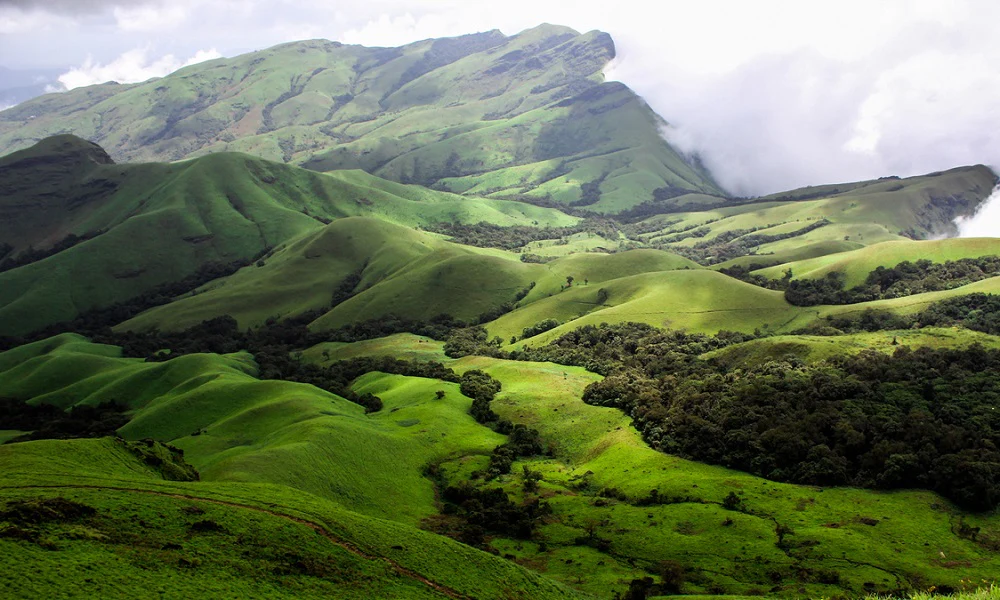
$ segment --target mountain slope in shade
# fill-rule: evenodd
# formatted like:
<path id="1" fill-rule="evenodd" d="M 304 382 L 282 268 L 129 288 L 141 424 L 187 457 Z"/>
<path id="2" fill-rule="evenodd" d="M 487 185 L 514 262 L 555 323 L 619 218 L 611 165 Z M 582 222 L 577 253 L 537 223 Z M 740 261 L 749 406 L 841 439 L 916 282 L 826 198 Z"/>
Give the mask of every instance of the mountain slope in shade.
<path id="1" fill-rule="evenodd" d="M 422 41 L 399 48 L 369 48 L 319 40 L 290 43 L 254 53 L 190 66 L 164 78 L 133 85 L 104 84 L 37 98 L 0 114 L 0 152 L 22 148 L 50 135 L 69 132 L 102 144 L 117 161 L 170 161 L 227 149 L 323 171 L 357 168 L 399 182 L 413 183 L 468 194 L 577 204 L 599 212 L 615 213 L 648 201 L 689 192 L 723 194 L 705 170 L 678 154 L 657 132 L 665 122 L 622 83 L 604 83 L 602 69 L 616 53 L 610 36 L 600 32 L 581 34 L 567 28 L 544 25 L 509 38 L 496 31 L 453 38 Z"/>
<path id="2" fill-rule="evenodd" d="M 322 174 L 237 153 L 221 153 L 175 164 L 116 165 L 99 146 L 72 136 L 58 136 L 0 160 L 0 260 L 42 251 L 38 259 L 0 273 L 0 334 L 21 334 L 55 322 L 72 319 L 81 312 L 129 299 L 157 285 L 179 281 L 207 263 L 246 260 L 295 237 L 319 229 L 332 220 L 353 215 L 366 215 L 409 226 L 446 221 L 475 223 L 485 221 L 508 225 L 570 225 L 578 220 L 554 210 L 508 201 L 468 198 L 385 181 L 358 171 Z"/>

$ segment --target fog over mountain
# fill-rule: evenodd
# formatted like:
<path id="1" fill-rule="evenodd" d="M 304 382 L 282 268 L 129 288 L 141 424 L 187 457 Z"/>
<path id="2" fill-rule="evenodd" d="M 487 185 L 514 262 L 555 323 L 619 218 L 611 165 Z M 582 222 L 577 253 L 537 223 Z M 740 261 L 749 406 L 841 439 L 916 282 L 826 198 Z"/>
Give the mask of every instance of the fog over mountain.
<path id="1" fill-rule="evenodd" d="M 206 58 L 228 56 L 296 39 L 325 38 L 351 43 L 392 46 L 417 40 L 499 28 L 508 35 L 545 21 L 611 33 L 619 53 L 605 74 L 632 87 L 672 124 L 665 134 L 677 147 L 700 156 L 722 185 L 736 195 L 757 195 L 809 184 L 928 172 L 965 164 L 1000 165 L 1000 128 L 996 128 L 995 107 L 1000 97 L 1000 41 L 989 29 L 1000 17 L 1000 6 L 987 1 L 969 0 L 949 3 L 889 1 L 875 7 L 863 2 L 794 3 L 775 0 L 750 4 L 737 2 L 663 3 L 652 9 L 640 2 L 511 2 L 488 4 L 422 0 L 380 0 L 364 3 L 291 2 L 287 0 L 228 0 L 207 5 L 189 0 L 90 0 L 86 2 L 9 0 L 0 2 L 0 52 L 11 69 L 64 64 L 77 65 L 59 78 L 66 88 L 106 81 L 141 81 Z"/>

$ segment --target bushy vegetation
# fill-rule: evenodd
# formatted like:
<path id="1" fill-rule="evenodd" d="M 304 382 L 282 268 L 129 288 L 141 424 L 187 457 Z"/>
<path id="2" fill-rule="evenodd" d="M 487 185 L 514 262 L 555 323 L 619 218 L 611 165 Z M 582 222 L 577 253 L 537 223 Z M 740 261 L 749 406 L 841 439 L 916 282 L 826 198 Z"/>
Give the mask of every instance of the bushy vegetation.
<path id="1" fill-rule="evenodd" d="M 0 429 L 31 432 L 12 439 L 6 443 L 45 439 L 64 439 L 111 436 L 130 419 L 126 414 L 127 407 L 113 401 L 104 402 L 95 406 L 85 405 L 75 406 L 66 411 L 50 404 L 28 404 L 21 400 L 0 397 Z"/>
<path id="2" fill-rule="evenodd" d="M 976 345 L 964 350 L 900 349 L 890 356 L 872 351 L 810 365 L 779 360 L 733 372 L 699 359 L 699 355 L 749 338 L 740 334 L 724 333 L 712 337 L 660 331 L 642 324 L 580 328 L 543 348 L 514 353 L 512 357 L 580 365 L 608 376 L 587 388 L 583 399 L 590 404 L 618 407 L 631 415 L 649 445 L 666 452 L 750 472 L 776 480 L 817 485 L 849 485 L 887 489 L 920 487 L 934 490 L 970 510 L 989 510 L 1000 504 L 1000 418 L 993 407 L 1000 395 L 1000 386 L 994 373 L 1000 371 L 1000 352 Z"/>
<path id="3" fill-rule="evenodd" d="M 858 313 L 850 313 L 827 317 L 802 330 L 801 333 L 835 334 L 843 332 L 876 331 L 929 327 L 957 326 L 993 335 L 1000 335 L 1000 296 L 992 294 L 975 293 L 947 299 L 931 304 L 924 310 L 916 314 L 904 315 L 891 311 L 868 308 Z"/>
<path id="4" fill-rule="evenodd" d="M 907 296 L 915 294 L 956 288 L 1000 274 L 1000 256 L 988 256 L 935 263 L 928 260 L 904 261 L 893 267 L 878 267 L 868 275 L 864 284 L 845 290 L 845 274 L 834 271 L 821 278 L 786 280 L 785 296 L 789 303 L 798 306 L 810 306 L 824 304 L 849 304 Z M 757 278 L 747 279 L 755 284 Z"/>

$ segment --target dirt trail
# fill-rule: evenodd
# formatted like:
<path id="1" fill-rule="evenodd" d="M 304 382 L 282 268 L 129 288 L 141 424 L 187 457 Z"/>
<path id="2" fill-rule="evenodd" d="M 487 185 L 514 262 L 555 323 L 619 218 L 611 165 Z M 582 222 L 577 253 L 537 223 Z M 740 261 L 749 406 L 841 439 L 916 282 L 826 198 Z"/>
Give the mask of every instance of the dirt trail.
<path id="1" fill-rule="evenodd" d="M 256 506 L 198 496 L 177 493 L 121 487 L 89 485 L 36 485 L 34 486 L 4 486 L 0 489 L 86 489 L 137 493 L 202 502 L 254 511 L 295 522 L 309 527 L 333 543 L 355 555 L 368 560 L 381 560 L 401 575 L 420 582 L 445 596 L 458 600 L 476 600 L 472 597 L 465 595 L 451 588 L 433 581 L 422 575 L 401 565 L 390 558 L 369 554 L 352 544 L 335 536 L 318 523 L 269 509 Z"/>

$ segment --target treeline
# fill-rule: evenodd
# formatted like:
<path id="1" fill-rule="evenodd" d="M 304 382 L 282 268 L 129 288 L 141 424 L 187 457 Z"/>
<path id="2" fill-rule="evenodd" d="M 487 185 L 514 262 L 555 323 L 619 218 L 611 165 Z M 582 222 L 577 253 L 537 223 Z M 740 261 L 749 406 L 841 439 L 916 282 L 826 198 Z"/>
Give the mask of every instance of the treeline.
<path id="1" fill-rule="evenodd" d="M 1000 275 L 1000 256 L 987 256 L 935 263 L 922 259 L 915 262 L 904 261 L 893 267 L 880 266 L 870 272 L 863 283 L 846 290 L 846 274 L 839 272 L 831 272 L 820 278 L 792 280 L 792 269 L 787 270 L 782 279 L 771 279 L 740 266 L 720 269 L 721 273 L 767 289 L 784 291 L 786 300 L 794 306 L 835 305 L 851 304 L 902 297 L 920 293 L 952 289 L 995 276 Z"/>
<path id="2" fill-rule="evenodd" d="M 607 376 L 585 389 L 584 402 L 615 407 L 627 412 L 650 445 L 665 452 L 742 470 L 775 480 L 814 485 L 849 485 L 881 489 L 920 488 L 933 490 L 970 510 L 988 510 L 1000 505 L 1000 418 L 994 407 L 1000 398 L 1000 352 L 976 345 L 964 350 L 900 349 L 891 356 L 872 351 L 807 366 L 794 360 L 775 361 L 729 373 L 726 366 L 699 358 L 706 352 L 752 339 L 752 335 L 728 332 L 710 336 L 658 330 L 645 324 L 585 326 L 543 347 L 509 353 L 511 359 L 550 361 L 581 366 Z M 926 324 L 939 325 L 959 319 L 976 319 L 986 330 L 1000 330 L 1000 298 L 980 295 L 941 303 L 920 314 Z"/>
<path id="3" fill-rule="evenodd" d="M 756 228 L 735 230 L 724 232 L 709 240 L 702 241 L 690 246 L 659 245 L 660 248 L 680 255 L 706 266 L 718 264 L 736 258 L 751 254 L 754 249 L 761 245 L 804 235 L 831 223 L 825 219 L 820 219 L 793 231 L 778 234 L 754 233 L 756 231 L 773 227 L 769 226 Z M 704 228 L 685 233 L 685 237 L 702 237 L 710 232 Z"/>
<path id="4" fill-rule="evenodd" d="M 982 293 L 976 293 L 944 300 L 931 304 L 924 310 L 916 314 L 904 315 L 885 310 L 878 310 L 869 308 L 857 313 L 834 316 L 829 316 L 793 333 L 798 334 L 837 335 L 844 333 L 868 332 L 903 329 L 917 329 L 925 327 L 960 327 L 993 335 L 1000 335 L 1000 296 Z"/>
<path id="5" fill-rule="evenodd" d="M 87 335 L 109 331 L 113 326 L 126 321 L 151 308 L 169 303 L 178 296 L 189 292 L 213 280 L 230 275 L 257 260 L 258 256 L 251 259 L 234 261 L 229 263 L 211 262 L 203 264 L 193 273 L 177 281 L 156 286 L 126 301 L 120 302 L 104 308 L 88 310 L 70 321 L 50 325 L 27 335 L 19 336 L 0 336 L 0 351 L 4 350 L 66 332 L 72 332 Z"/>
<path id="6" fill-rule="evenodd" d="M 274 379 L 309 384 L 365 406 L 367 413 L 382 409 L 381 400 L 370 394 L 357 395 L 349 386 L 355 378 L 372 371 L 411 376 L 434 378 L 457 383 L 460 379 L 452 370 L 435 361 L 408 361 L 391 357 L 363 357 L 337 361 L 326 367 L 302 361 L 297 357 L 297 350 L 328 341 L 347 341 L 355 338 L 364 324 L 357 324 L 345 329 L 331 332 L 313 333 L 306 327 L 315 315 L 307 316 L 269 323 L 256 330 L 240 330 L 234 317 L 224 316 L 208 320 L 181 332 L 115 333 L 109 331 L 93 336 L 94 341 L 122 346 L 124 356 L 144 358 L 148 361 L 161 361 L 192 353 L 208 353 L 225 354 L 246 350 L 253 354 L 259 368 L 259 379 Z M 391 322 L 371 322 L 363 332 L 380 338 L 387 327 L 393 329 L 411 324 L 407 321 L 395 321 L 395 328 Z M 448 319 L 441 317 L 437 322 L 414 328 L 441 334 L 450 330 L 446 325 Z"/>
<path id="7" fill-rule="evenodd" d="M 474 546 L 484 546 L 486 534 L 505 535 L 522 539 L 530 539 L 536 526 L 543 517 L 551 513 L 550 506 L 536 497 L 527 499 L 521 504 L 514 503 L 502 488 L 479 489 L 468 481 L 457 485 L 443 487 L 441 497 L 444 502 L 444 514 L 451 516 L 454 520 L 450 527 L 436 526 L 435 531 Z M 512 463 L 519 458 L 542 454 L 544 450 L 538 431 L 499 417 L 489 405 L 502 388 L 502 383 L 481 370 L 474 369 L 464 372 L 459 380 L 461 394 L 473 399 L 470 413 L 476 421 L 508 437 L 507 442 L 496 447 L 491 453 L 486 472 L 473 474 L 474 479 L 483 476 L 487 481 L 511 472 Z M 537 489 L 538 475 L 525 468 L 525 491 Z M 444 485 L 437 468 L 432 466 L 427 475 L 437 478 L 439 486 Z"/>
<path id="8" fill-rule="evenodd" d="M 47 258 L 72 247 L 82 242 L 96 237 L 104 233 L 103 229 L 81 235 L 69 234 L 61 240 L 50 247 L 42 249 L 37 249 L 29 247 L 16 255 L 12 255 L 13 246 L 8 243 L 0 243 L 0 272 L 11 270 Z"/>
<path id="9" fill-rule="evenodd" d="M 788 281 L 785 293 L 786 300 L 793 305 L 800 306 L 851 304 L 956 288 L 1000 274 L 1000 256 L 988 256 L 935 263 L 928 260 L 905 261 L 888 268 L 880 266 L 868 274 L 864 283 L 849 289 L 845 289 L 846 276 L 838 272 L 832 272 L 821 278 Z"/>
<path id="10" fill-rule="evenodd" d="M 613 241 L 619 240 L 619 226 L 614 220 L 603 218 L 588 218 L 575 226 L 563 227 L 501 226 L 485 222 L 474 224 L 466 224 L 447 222 L 438 223 L 426 226 L 426 230 L 451 236 L 453 242 L 479 247 L 498 248 L 508 250 L 516 250 L 536 241 L 558 239 L 584 232 L 592 233 Z"/>
<path id="11" fill-rule="evenodd" d="M 18 399 L 8 398 L 0 398 L 0 429 L 31 432 L 8 441 L 8 443 L 45 439 L 66 439 L 111 436 L 129 421 L 126 406 L 114 401 L 103 402 L 97 405 L 77 405 L 67 411 L 53 405 L 47 404 L 32 405 Z"/>
<path id="12" fill-rule="evenodd" d="M 890 356 L 874 351 L 808 366 L 779 360 L 731 374 L 708 365 L 689 364 L 686 372 L 655 376 L 639 370 L 622 370 L 587 388 L 583 401 L 597 405 L 618 407 L 630 414 L 650 445 L 665 452 L 741 470 L 779 481 L 816 485 L 848 485 L 881 489 L 914 488 L 931 489 L 969 510 L 991 510 L 1000 503 L 1000 417 L 994 407 L 1000 395 L 1000 351 L 974 346 L 964 350 L 900 349 Z"/>

